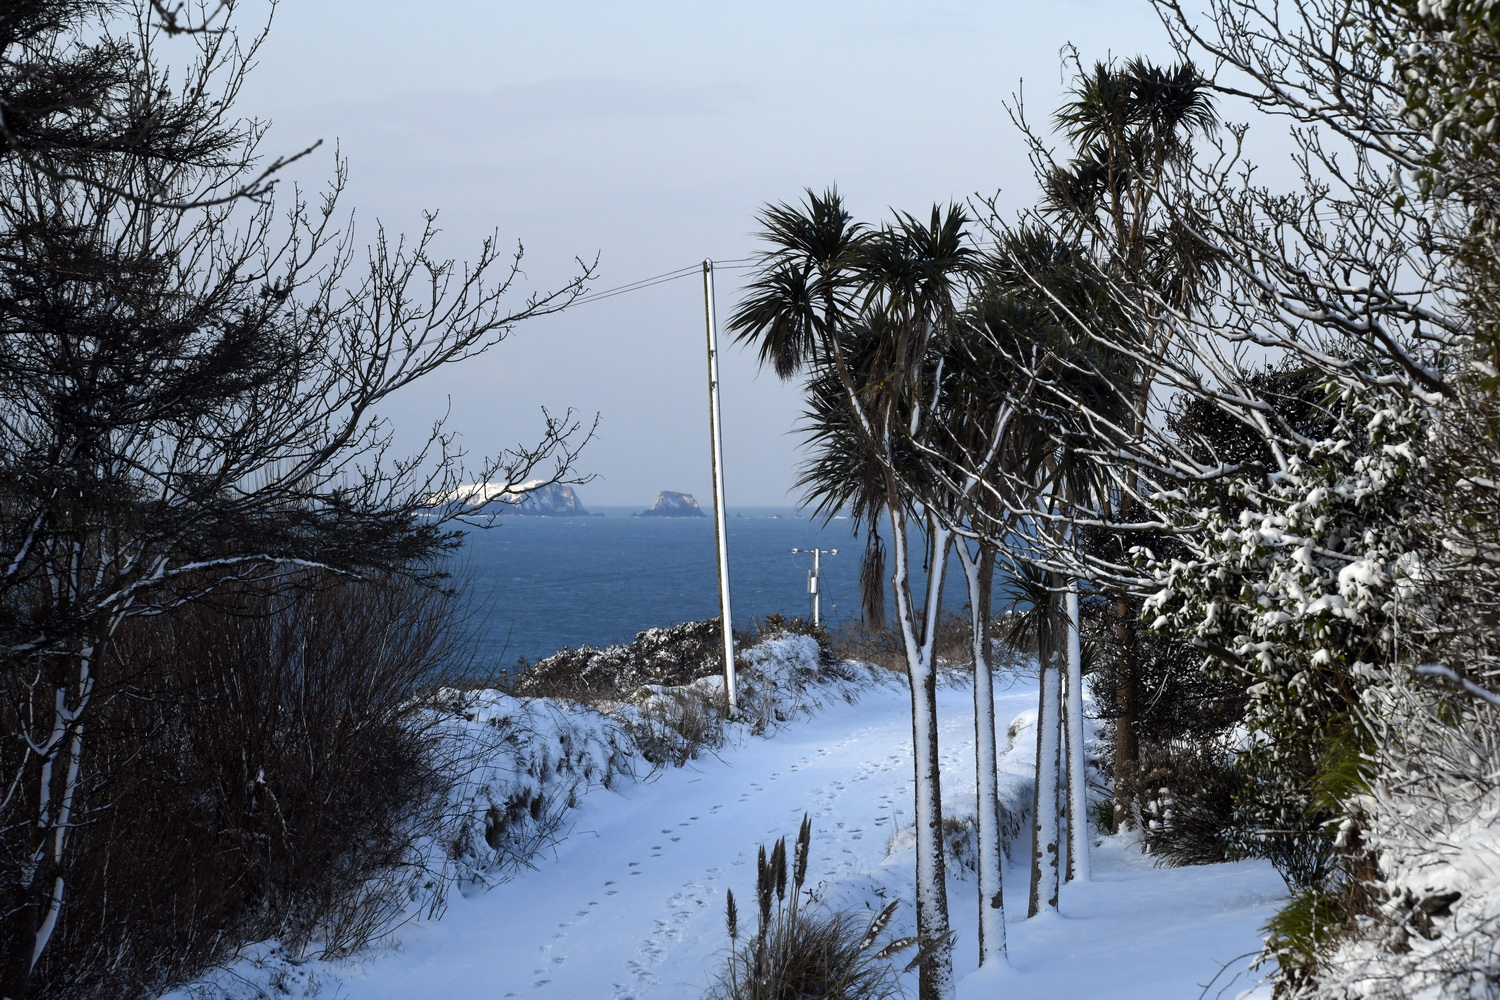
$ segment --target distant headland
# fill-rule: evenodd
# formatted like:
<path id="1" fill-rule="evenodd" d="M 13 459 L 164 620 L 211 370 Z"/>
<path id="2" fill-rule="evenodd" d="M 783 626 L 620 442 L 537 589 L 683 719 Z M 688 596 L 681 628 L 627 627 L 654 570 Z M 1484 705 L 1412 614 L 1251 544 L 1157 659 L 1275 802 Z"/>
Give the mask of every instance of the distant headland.
<path id="1" fill-rule="evenodd" d="M 593 516 L 582 505 L 577 493 L 571 485 L 535 480 L 515 485 L 489 482 L 462 486 L 434 502 L 433 506 L 456 506 L 464 516 L 516 516 L 583 517 Z"/>

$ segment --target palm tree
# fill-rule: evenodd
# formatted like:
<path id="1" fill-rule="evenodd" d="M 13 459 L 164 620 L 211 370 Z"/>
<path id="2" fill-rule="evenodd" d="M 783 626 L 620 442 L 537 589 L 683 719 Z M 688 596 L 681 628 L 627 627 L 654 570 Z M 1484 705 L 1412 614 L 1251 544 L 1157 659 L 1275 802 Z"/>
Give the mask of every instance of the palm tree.
<path id="1" fill-rule="evenodd" d="M 1173 188 L 1173 177 L 1192 160 L 1195 138 L 1213 136 L 1219 122 L 1209 84 L 1189 62 L 1162 69 L 1138 57 L 1120 66 L 1100 63 L 1079 76 L 1072 98 L 1055 113 L 1054 122 L 1074 146 L 1076 156 L 1065 165 L 1055 165 L 1045 174 L 1041 216 L 1055 225 L 1061 237 L 1087 251 L 1099 272 L 1114 286 L 1116 299 L 1135 303 L 1144 322 L 1119 323 L 1082 313 L 1079 318 L 1097 338 L 1112 343 L 1120 357 L 1135 356 L 1128 375 L 1130 412 L 1121 429 L 1133 439 L 1145 432 L 1154 381 L 1154 360 L 1166 352 L 1173 327 L 1164 314 L 1197 310 L 1218 272 L 1220 260 L 1196 235 L 1195 204 Z M 1135 650 L 1139 602 L 1120 589 L 1114 593 L 1118 717 L 1115 729 L 1115 826 L 1134 825 L 1134 791 L 1139 755 L 1136 731 L 1140 697 Z M 1111 496 L 1112 520 L 1123 525 L 1138 519 L 1137 478 L 1127 471 Z M 1122 563 L 1130 542 L 1120 533 L 1112 541 L 1114 561 Z"/>
<path id="2" fill-rule="evenodd" d="M 1047 322 L 1047 316 L 1015 300 L 982 295 L 972 299 L 964 313 L 965 336 L 951 339 L 941 359 L 940 438 L 922 457 L 926 501 L 953 526 L 960 537 L 955 549 L 963 569 L 969 595 L 975 723 L 975 780 L 977 811 L 978 939 L 980 965 L 1003 960 L 1006 954 L 1003 889 L 1003 851 L 999 821 L 998 752 L 993 696 L 991 615 L 993 583 L 1001 547 L 982 529 L 1007 519 L 991 488 L 1004 479 L 998 472 L 1024 464 L 1025 456 L 1015 454 L 1017 442 L 1025 440 L 1013 423 L 1027 389 L 1027 373 L 1014 352 L 996 349 L 1000 342 L 995 336 L 975 335 L 990 328 L 1030 331 L 1018 339 L 1043 339 L 1031 328 Z M 955 469 L 969 470 L 962 481 L 940 481 Z"/>
<path id="3" fill-rule="evenodd" d="M 1033 587 L 1027 601 L 1039 646 L 1041 675 L 1030 913 L 1056 907 L 1059 881 L 1059 794 L 1063 719 L 1068 720 L 1069 871 L 1087 878 L 1087 845 L 1084 827 L 1080 665 L 1075 655 L 1077 621 L 1067 603 L 1062 562 L 1048 555 L 1076 543 L 1066 519 L 1096 502 L 1102 491 L 1098 463 L 1086 458 L 1102 432 L 1085 415 L 1119 421 L 1122 359 L 1088 340 L 1074 319 L 1102 314 L 1109 307 L 1096 270 L 1079 250 L 1036 228 L 1005 232 L 993 256 L 986 261 L 984 282 L 966 314 L 973 335 L 966 349 L 970 366 L 957 359 L 949 367 L 944 413 L 956 436 L 949 465 L 980 485 L 967 498 L 971 532 L 988 548 L 1001 553 Z M 1062 701 L 1064 659 L 1068 666 L 1067 703 Z"/>
<path id="4" fill-rule="evenodd" d="M 900 442 L 921 442 L 936 430 L 933 351 L 955 332 L 963 286 L 973 272 L 975 255 L 967 240 L 968 217 L 958 206 L 935 207 L 927 221 L 901 214 L 894 224 L 874 229 L 853 222 L 835 190 L 821 195 L 809 191 L 802 206 L 774 205 L 760 213 L 766 250 L 759 257 L 757 278 L 729 322 L 737 340 L 758 342 L 762 361 L 786 379 L 806 370 L 817 390 L 812 407 L 828 416 L 829 441 L 858 455 L 853 461 L 854 488 L 831 484 L 832 495 L 860 496 L 865 514 L 883 510 L 889 524 L 892 592 L 905 648 L 912 703 L 916 800 L 918 934 L 921 951 L 919 994 L 922 1000 L 949 1000 L 953 995 L 952 959 L 941 836 L 941 796 L 937 754 L 935 641 L 945 563 L 952 531 L 913 495 L 900 467 Z M 922 509 L 929 580 L 920 610 L 910 584 L 908 514 Z"/>

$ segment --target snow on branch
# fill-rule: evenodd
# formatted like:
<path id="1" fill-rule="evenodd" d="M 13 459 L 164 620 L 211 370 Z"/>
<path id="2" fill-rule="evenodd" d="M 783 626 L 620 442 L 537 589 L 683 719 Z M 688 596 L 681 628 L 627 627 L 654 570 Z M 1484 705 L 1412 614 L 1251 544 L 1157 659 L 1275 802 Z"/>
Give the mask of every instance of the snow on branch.
<path id="1" fill-rule="evenodd" d="M 1438 664 L 1417 665 L 1414 669 L 1418 675 L 1443 678 L 1462 687 L 1465 692 L 1496 707 L 1500 707 L 1500 695 L 1480 686 L 1465 678 L 1461 677 L 1449 667 Z"/>

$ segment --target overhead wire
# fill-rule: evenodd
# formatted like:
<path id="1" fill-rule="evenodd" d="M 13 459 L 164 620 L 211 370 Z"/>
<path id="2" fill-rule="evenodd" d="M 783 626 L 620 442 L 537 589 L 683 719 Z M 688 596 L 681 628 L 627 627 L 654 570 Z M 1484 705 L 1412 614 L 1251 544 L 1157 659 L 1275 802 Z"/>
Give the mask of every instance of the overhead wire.
<path id="1" fill-rule="evenodd" d="M 595 302 L 677 280 L 691 275 L 696 267 L 686 267 L 598 292 L 587 293 L 574 300 L 572 306 Z"/>
<path id="2" fill-rule="evenodd" d="M 700 271 L 701 264 L 692 264 L 667 272 L 597 292 L 589 292 L 575 299 L 571 304 L 575 306 L 600 301 L 620 295 L 638 291 L 691 276 Z M 743 270 L 753 265 L 755 258 L 748 257 L 713 262 L 715 268 L 722 268 L 726 270 Z"/>

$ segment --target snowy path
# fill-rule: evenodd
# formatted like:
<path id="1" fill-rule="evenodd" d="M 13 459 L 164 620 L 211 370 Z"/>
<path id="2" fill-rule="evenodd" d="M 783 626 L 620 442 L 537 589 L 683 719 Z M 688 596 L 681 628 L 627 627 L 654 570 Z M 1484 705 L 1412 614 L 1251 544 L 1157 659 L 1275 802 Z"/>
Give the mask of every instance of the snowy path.
<path id="1" fill-rule="evenodd" d="M 743 899 L 753 899 L 756 848 L 781 836 L 794 837 L 804 811 L 812 817 L 814 832 L 809 884 L 855 879 L 879 866 L 894 826 L 911 815 L 910 720 L 904 691 L 870 692 L 860 704 L 831 706 L 814 720 L 800 720 L 769 739 L 755 739 L 683 769 L 662 772 L 648 782 L 591 792 L 574 815 L 572 833 L 537 868 L 479 897 L 453 900 L 445 919 L 404 932 L 403 957 L 369 964 L 364 977 L 347 981 L 341 994 L 354 1000 L 467 995 L 475 983 L 485 983 L 487 997 L 628 998 L 694 996 L 704 987 L 726 941 L 722 911 L 727 888 Z M 962 712 L 948 712 L 942 737 L 953 755 L 960 758 L 972 744 L 972 720 Z"/>
<path id="2" fill-rule="evenodd" d="M 724 954 L 724 891 L 753 900 L 756 848 L 781 836 L 792 838 L 805 811 L 814 827 L 808 884 L 827 883 L 841 899 L 864 898 L 878 880 L 909 899 L 909 862 L 886 857 L 891 832 L 911 821 L 910 725 L 906 692 L 892 688 L 869 692 L 857 706 L 837 705 L 778 733 L 648 780 L 590 792 L 573 815 L 572 833 L 531 871 L 474 898 L 454 897 L 443 919 L 402 928 L 400 952 L 331 965 L 340 1000 L 497 997 L 638 1000 L 700 996 Z M 1149 987 L 1142 998 L 1194 997 L 1222 961 L 1253 948 L 1280 883 L 1267 867 L 1233 866 L 1161 872 L 1130 855 L 1104 851 L 1094 885 L 1068 887 L 1062 919 L 1010 922 L 1013 966 L 964 983 L 962 997 L 988 997 L 1001 981 L 1006 998 L 1125 997 L 1124 985 Z M 972 714 L 966 690 L 943 691 L 941 739 L 950 796 L 972 787 Z M 959 935 L 958 970 L 972 969 L 973 886 L 951 881 L 950 902 Z M 997 695 L 1000 724 L 1035 706 L 1033 686 Z M 1013 908 L 1024 905 L 1024 863 L 1013 867 L 1006 891 Z"/>

